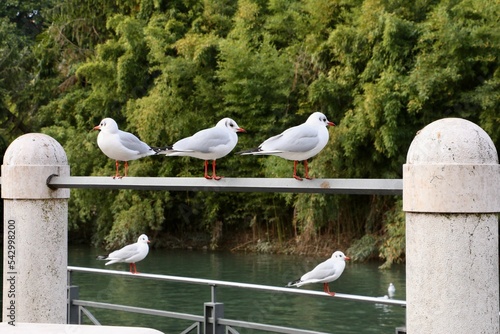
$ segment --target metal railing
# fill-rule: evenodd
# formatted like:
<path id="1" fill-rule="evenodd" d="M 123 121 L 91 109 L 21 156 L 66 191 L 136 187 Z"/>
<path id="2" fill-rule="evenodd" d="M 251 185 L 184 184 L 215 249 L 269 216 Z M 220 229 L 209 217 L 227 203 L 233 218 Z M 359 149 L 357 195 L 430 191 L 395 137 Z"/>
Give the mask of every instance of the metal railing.
<path id="1" fill-rule="evenodd" d="M 46 182 L 47 186 L 53 189 L 64 188 L 152 190 L 169 191 L 203 191 L 226 192 L 271 192 L 294 193 L 348 194 L 359 195 L 402 195 L 403 183 L 401 179 L 320 179 L 306 180 L 301 182 L 291 178 L 224 178 L 218 181 L 209 180 L 202 178 L 170 177 L 130 177 L 119 179 L 108 177 L 66 176 L 51 175 Z M 69 278 L 72 272 L 80 272 L 148 279 L 206 285 L 210 287 L 212 292 L 211 302 L 204 304 L 204 316 L 123 305 L 81 300 L 78 289 L 69 282 L 68 305 L 68 323 L 81 323 L 83 315 L 87 316 L 93 324 L 100 323 L 87 308 L 89 307 L 153 315 L 178 319 L 193 321 L 192 325 L 185 329 L 181 334 L 186 334 L 192 332 L 209 334 L 238 333 L 233 327 L 247 328 L 278 333 L 309 334 L 325 334 L 319 332 L 301 329 L 237 320 L 227 319 L 223 317 L 224 304 L 216 302 L 216 287 L 231 287 L 300 295 L 307 295 L 313 297 L 332 297 L 322 292 L 241 283 L 183 277 L 147 274 L 132 274 L 125 272 L 87 268 L 68 267 Z M 404 307 L 405 301 L 378 298 L 337 293 L 334 298 Z"/>
<path id="2" fill-rule="evenodd" d="M 62 177 L 53 174 L 47 180 L 47 185 L 52 188 L 119 189 L 150 190 L 179 191 L 254 192 L 314 193 L 331 194 L 348 194 L 365 195 L 369 194 L 388 195 L 402 195 L 403 184 L 402 179 L 318 179 L 299 181 L 292 178 L 223 178 L 219 181 L 209 180 L 204 178 L 182 177 L 127 177 L 120 179 L 113 179 L 112 177 L 72 176 Z"/>
<path id="3" fill-rule="evenodd" d="M 211 334 L 238 333 L 233 327 L 247 328 L 278 333 L 309 334 L 325 334 L 319 332 L 301 329 L 224 318 L 224 304 L 216 301 L 216 287 L 232 287 L 298 295 L 307 295 L 313 297 L 332 297 L 322 292 L 285 288 L 270 286 L 212 280 L 150 274 L 132 274 L 125 272 L 87 268 L 68 267 L 69 276 L 68 311 L 68 323 L 81 323 L 83 315 L 87 316 L 93 324 L 101 324 L 87 308 L 96 308 L 137 313 L 193 321 L 192 325 L 185 329 L 181 334 L 186 334 L 191 332 Z M 47 186 L 53 189 L 64 188 L 152 190 L 169 191 L 202 191 L 225 192 L 270 192 L 293 193 L 347 194 L 360 195 L 402 195 L 403 183 L 401 179 L 320 179 L 306 180 L 301 182 L 291 178 L 224 178 L 218 181 L 209 180 L 202 178 L 170 177 L 130 177 L 119 179 L 108 177 L 78 176 L 65 176 L 51 175 L 46 182 Z M 81 272 L 147 279 L 205 285 L 211 288 L 212 296 L 211 301 L 204 304 L 204 316 L 131 306 L 83 300 L 79 299 L 78 287 L 71 286 L 70 279 L 72 272 Z M 404 307 L 407 303 L 403 301 L 337 293 L 334 298 Z"/>
<path id="4" fill-rule="evenodd" d="M 87 309 L 88 307 L 144 314 L 191 321 L 195 322 L 180 333 L 185 334 L 192 332 L 211 334 L 239 333 L 232 327 L 237 327 L 279 333 L 302 334 L 327 334 L 321 332 L 275 325 L 237 320 L 224 318 L 224 304 L 217 301 L 216 294 L 217 288 L 227 287 L 254 290 L 277 293 L 300 295 L 314 297 L 333 298 L 345 300 L 388 305 L 402 307 L 406 307 L 406 301 L 382 298 L 336 293 L 334 297 L 323 292 L 254 284 L 215 280 L 175 276 L 152 274 L 132 274 L 128 272 L 68 266 L 68 284 L 69 288 L 68 299 L 68 322 L 81 324 L 83 315 L 88 317 L 93 324 L 100 325 L 98 319 Z M 136 279 L 144 279 L 202 285 L 211 289 L 211 301 L 204 303 L 204 315 L 199 315 L 131 306 L 83 300 L 79 299 L 79 292 L 76 286 L 71 285 L 71 275 L 76 272 L 115 276 Z"/>

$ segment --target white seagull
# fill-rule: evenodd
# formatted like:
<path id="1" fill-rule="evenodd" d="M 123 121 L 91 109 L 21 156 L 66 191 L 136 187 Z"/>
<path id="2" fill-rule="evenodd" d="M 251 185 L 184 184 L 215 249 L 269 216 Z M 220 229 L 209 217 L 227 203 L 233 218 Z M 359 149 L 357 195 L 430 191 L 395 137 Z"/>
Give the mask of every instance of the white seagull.
<path id="1" fill-rule="evenodd" d="M 394 284 L 393 286 L 393 283 L 390 283 L 388 289 L 388 294 L 389 298 L 393 298 L 395 294 L 395 290 L 396 291 Z"/>
<path id="2" fill-rule="evenodd" d="M 299 279 L 288 283 L 288 287 L 294 286 L 299 287 L 306 284 L 315 283 L 323 283 L 324 288 L 324 292 L 334 297 L 335 292 L 330 292 L 328 283 L 337 280 L 343 272 L 346 265 L 345 260 L 350 260 L 350 258 L 344 255 L 344 253 L 340 251 L 335 251 L 329 259 L 317 265 L 314 269 L 309 272 L 305 274 Z"/>
<path id="3" fill-rule="evenodd" d="M 158 154 L 164 154 L 168 156 L 187 156 L 205 160 L 204 165 L 205 170 L 204 177 L 207 179 L 221 180 L 221 177 L 216 175 L 216 160 L 225 156 L 231 152 L 237 144 L 238 140 L 237 132 L 247 132 L 242 128 L 240 128 L 236 122 L 230 118 L 223 118 L 214 127 L 202 130 L 189 137 L 180 140 L 172 145 L 157 150 Z M 212 176 L 208 176 L 208 168 L 209 160 L 212 160 Z"/>
<path id="4" fill-rule="evenodd" d="M 92 129 L 96 130 L 100 130 L 99 134 L 97 138 L 97 143 L 102 152 L 111 159 L 116 160 L 116 172 L 114 178 L 121 178 L 119 171 L 119 161 L 124 161 L 125 171 L 125 176 L 128 176 L 128 161 L 138 159 L 147 156 L 156 154 L 155 150 L 147 144 L 143 142 L 131 133 L 119 130 L 117 123 L 112 118 L 104 118 L 99 124 Z"/>
<path id="5" fill-rule="evenodd" d="M 108 265 L 116 263 L 129 263 L 130 272 L 134 274 L 139 273 L 137 272 L 136 263 L 144 259 L 147 255 L 149 251 L 149 247 L 148 245 L 150 242 L 148 238 L 144 233 L 138 239 L 136 243 L 125 246 L 118 250 L 114 251 L 107 256 L 98 256 L 97 259 L 100 260 L 106 260 L 110 261 L 104 264 Z"/>
<path id="6" fill-rule="evenodd" d="M 305 123 L 288 129 L 283 132 L 264 141 L 259 147 L 238 153 L 245 155 L 273 155 L 281 157 L 285 159 L 294 161 L 294 166 L 293 177 L 298 180 L 303 180 L 298 176 L 296 172 L 298 161 L 304 161 L 305 175 L 305 179 L 312 179 L 309 177 L 307 160 L 320 152 L 327 144 L 329 137 L 329 133 L 326 127 L 336 125 L 332 122 L 328 121 L 327 117 L 321 112 L 315 112 L 309 116 Z"/>

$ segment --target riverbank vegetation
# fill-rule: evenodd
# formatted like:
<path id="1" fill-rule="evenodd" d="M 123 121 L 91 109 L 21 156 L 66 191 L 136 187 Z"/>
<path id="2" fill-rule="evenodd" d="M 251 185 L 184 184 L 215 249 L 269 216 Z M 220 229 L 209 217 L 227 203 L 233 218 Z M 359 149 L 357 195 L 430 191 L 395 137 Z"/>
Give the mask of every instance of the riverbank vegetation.
<path id="1" fill-rule="evenodd" d="M 134 133 L 151 146 L 164 146 L 214 124 L 223 117 L 231 117 L 248 132 L 240 135 L 236 151 L 254 147 L 268 137 L 303 122 L 312 111 L 320 111 L 338 125 L 330 130 L 329 145 L 310 163 L 312 175 L 317 178 L 401 178 L 407 150 L 417 131 L 432 121 L 445 117 L 463 117 L 480 125 L 499 144 L 500 76 L 500 3 L 486 0 L 425 0 L 421 1 L 375 0 L 63 0 L 10 0 L 0 3 L 0 111 L 2 150 L 16 137 L 26 132 L 42 132 L 52 136 L 64 146 L 70 162 L 72 175 L 112 175 L 115 163 L 102 154 L 96 144 L 97 133 L 91 130 L 104 117 L 113 117 L 122 129 Z M 116 247 L 146 232 L 158 247 L 200 247 L 276 252 L 329 252 L 341 248 L 357 259 L 382 258 L 387 265 L 404 259 L 404 217 L 399 196 L 332 196 L 304 194 L 241 194 L 235 193 L 72 190 L 70 202 L 70 240 Z M 242 157 L 233 153 L 218 161 L 219 174 L 229 177 L 291 177 L 292 163 L 276 157 Z M 130 176 L 202 177 L 202 161 L 190 158 L 155 156 L 130 162 Z"/>

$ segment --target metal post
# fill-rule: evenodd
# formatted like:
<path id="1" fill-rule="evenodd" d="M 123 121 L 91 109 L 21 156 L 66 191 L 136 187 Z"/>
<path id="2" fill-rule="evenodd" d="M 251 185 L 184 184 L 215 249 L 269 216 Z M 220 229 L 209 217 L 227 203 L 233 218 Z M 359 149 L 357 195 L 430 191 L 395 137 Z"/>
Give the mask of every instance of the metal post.
<path id="1" fill-rule="evenodd" d="M 224 303 L 215 303 L 209 302 L 204 304 L 204 334 L 225 334 L 225 326 L 218 324 L 217 318 L 224 318 Z"/>
<path id="2" fill-rule="evenodd" d="M 79 287 L 77 286 L 69 286 L 68 289 L 68 295 L 67 312 L 68 312 L 67 319 L 67 323 L 70 324 L 80 324 L 81 320 L 80 311 L 80 309 L 78 305 L 73 305 L 72 301 L 78 299 L 79 299 Z"/>
<path id="3" fill-rule="evenodd" d="M 26 134 L 13 141 L 5 153 L 2 168 L 2 184 L 1 191 L 4 202 L 4 245 L 3 268 L 3 321 L 13 325 L 17 322 L 40 323 L 66 323 L 67 284 L 67 217 L 69 189 L 52 190 L 46 184 L 50 176 L 54 174 L 65 176 L 69 176 L 69 168 L 66 155 L 61 145 L 51 137 L 41 134 Z"/>
<path id="4" fill-rule="evenodd" d="M 496 213 L 500 212 L 500 171 L 496 148 L 488 135 L 478 125 L 462 119 L 450 118 L 433 122 L 418 133 L 411 144 L 403 171 L 403 208 L 406 213 L 406 265 L 407 333 L 452 333 L 457 334 L 480 333 L 499 333 L 499 284 L 498 219 Z"/>

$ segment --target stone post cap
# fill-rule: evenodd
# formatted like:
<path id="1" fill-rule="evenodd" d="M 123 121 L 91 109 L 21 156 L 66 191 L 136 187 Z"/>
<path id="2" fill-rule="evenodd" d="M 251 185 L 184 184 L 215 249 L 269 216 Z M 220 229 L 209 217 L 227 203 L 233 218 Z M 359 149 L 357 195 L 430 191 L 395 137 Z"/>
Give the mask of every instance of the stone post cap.
<path id="1" fill-rule="evenodd" d="M 52 190 L 47 185 L 47 180 L 51 175 L 70 176 L 70 169 L 66 154 L 62 146 L 54 139 L 48 135 L 37 133 L 31 133 L 20 136 L 11 143 L 7 149 L 4 156 L 2 168 L 2 198 L 13 199 L 67 198 L 69 198 L 69 189 L 62 189 Z M 22 182 L 23 186 L 19 186 Z"/>
<path id="2" fill-rule="evenodd" d="M 464 119 L 456 118 L 445 118 L 431 123 L 418 132 L 411 144 L 407 156 L 407 164 L 498 164 L 498 156 L 497 151 L 490 137 L 484 130 L 474 123 Z"/>
<path id="3" fill-rule="evenodd" d="M 447 118 L 433 122 L 418 132 L 410 146 L 407 156 L 407 162 L 403 167 L 403 210 L 410 212 L 449 213 L 489 213 L 500 212 L 500 168 L 497 151 L 491 139 L 484 130 L 472 122 L 458 118 Z"/>

